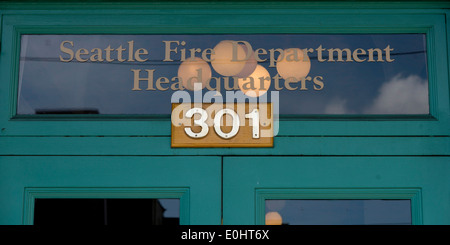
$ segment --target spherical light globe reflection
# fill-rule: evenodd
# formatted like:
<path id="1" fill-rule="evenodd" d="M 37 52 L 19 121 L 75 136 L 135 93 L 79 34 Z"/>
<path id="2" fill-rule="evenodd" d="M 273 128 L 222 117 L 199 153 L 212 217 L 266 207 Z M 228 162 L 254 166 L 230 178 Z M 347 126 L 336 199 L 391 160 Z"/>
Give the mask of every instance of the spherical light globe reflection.
<path id="1" fill-rule="evenodd" d="M 184 60 L 180 65 L 178 71 L 178 76 L 182 83 L 183 87 L 184 87 L 190 90 L 194 90 L 194 83 L 201 83 L 202 90 L 207 84 L 210 80 L 212 75 L 211 69 L 208 63 L 198 57 L 194 57 Z"/>
<path id="2" fill-rule="evenodd" d="M 235 76 L 239 78 L 245 78 L 249 76 L 253 73 L 257 66 L 257 61 L 255 57 L 255 55 L 251 47 L 247 47 L 247 45 L 241 44 L 239 44 L 245 51 L 250 57 L 246 60 L 245 64 L 242 70 L 237 74 Z"/>
<path id="3" fill-rule="evenodd" d="M 256 68 L 253 73 L 249 76 L 245 78 L 239 78 L 238 81 L 240 90 L 246 95 L 252 97 L 258 97 L 262 95 L 267 92 L 270 87 L 271 82 L 271 78 L 269 72 L 262 66 L 257 64 Z"/>
<path id="4" fill-rule="evenodd" d="M 282 225 L 282 216 L 277 212 L 267 212 L 265 216 L 265 224 L 268 225 Z"/>
<path id="5" fill-rule="evenodd" d="M 224 76 L 234 76 L 242 71 L 246 63 L 245 59 L 247 55 L 246 51 L 242 45 L 233 45 L 233 41 L 229 40 L 225 40 L 220 42 L 213 48 L 213 52 L 211 55 L 211 64 L 215 71 L 220 74 Z"/>
<path id="6" fill-rule="evenodd" d="M 298 81 L 307 76 L 309 72 L 311 67 L 311 63 L 309 58 L 305 52 L 298 48 L 284 49 L 284 55 L 279 55 L 276 66 L 279 75 L 284 79 L 294 79 Z"/>

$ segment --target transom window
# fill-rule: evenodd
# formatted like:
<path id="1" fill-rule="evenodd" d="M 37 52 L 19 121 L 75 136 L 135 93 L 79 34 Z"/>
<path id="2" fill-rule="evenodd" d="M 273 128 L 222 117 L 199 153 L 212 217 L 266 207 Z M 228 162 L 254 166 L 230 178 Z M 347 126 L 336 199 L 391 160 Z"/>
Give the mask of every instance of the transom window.
<path id="1" fill-rule="evenodd" d="M 429 106 L 426 39 L 424 34 L 298 34 L 206 35 L 150 35 L 21 35 L 20 67 L 17 115 L 52 114 L 109 114 L 170 115 L 174 92 L 183 91 L 193 102 L 195 90 L 205 102 L 225 101 L 241 91 L 248 99 L 276 101 L 281 115 L 348 115 L 413 114 L 426 115 L 430 113 Z"/>

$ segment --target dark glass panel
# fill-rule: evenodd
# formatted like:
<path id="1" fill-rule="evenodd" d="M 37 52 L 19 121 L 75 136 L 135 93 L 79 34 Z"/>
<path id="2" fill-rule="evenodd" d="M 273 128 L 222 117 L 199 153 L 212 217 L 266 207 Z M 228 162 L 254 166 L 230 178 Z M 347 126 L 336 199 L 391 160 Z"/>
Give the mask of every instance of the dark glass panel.
<path id="1" fill-rule="evenodd" d="M 34 222 L 35 225 L 73 225 L 79 226 L 116 225 L 138 225 L 142 226 L 149 225 L 179 225 L 179 199 L 35 199 Z"/>
<path id="2" fill-rule="evenodd" d="M 410 200 L 266 200 L 266 224 L 301 225 L 412 225 L 411 210 L 411 204 Z"/>

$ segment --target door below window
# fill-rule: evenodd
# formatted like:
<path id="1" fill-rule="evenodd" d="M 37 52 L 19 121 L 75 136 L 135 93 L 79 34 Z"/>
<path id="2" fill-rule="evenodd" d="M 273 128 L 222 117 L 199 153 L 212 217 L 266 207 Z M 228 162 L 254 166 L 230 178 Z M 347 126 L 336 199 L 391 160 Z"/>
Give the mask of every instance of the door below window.
<path id="1" fill-rule="evenodd" d="M 389 225 L 450 224 L 450 195 L 450 181 L 446 173 L 450 172 L 449 157 L 225 157 L 223 161 L 223 180 L 223 210 L 224 224 L 242 224 L 317 225 L 373 225 L 384 224 Z"/>

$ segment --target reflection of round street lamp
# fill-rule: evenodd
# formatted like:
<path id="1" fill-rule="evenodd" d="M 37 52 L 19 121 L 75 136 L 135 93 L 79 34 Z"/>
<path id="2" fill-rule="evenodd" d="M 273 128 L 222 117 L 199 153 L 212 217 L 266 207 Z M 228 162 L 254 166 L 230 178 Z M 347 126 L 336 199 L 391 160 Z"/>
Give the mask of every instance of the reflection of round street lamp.
<path id="1" fill-rule="evenodd" d="M 282 216 L 277 212 L 267 212 L 265 216 L 265 224 L 268 225 L 282 225 Z"/>
<path id="2" fill-rule="evenodd" d="M 270 87 L 271 82 L 271 78 L 269 72 L 262 66 L 257 64 L 256 68 L 252 74 L 245 78 L 240 78 L 238 79 L 239 85 L 240 90 L 246 95 L 252 97 L 258 97 L 266 93 Z"/>
<path id="3" fill-rule="evenodd" d="M 215 71 L 220 74 L 224 76 L 231 76 L 244 77 L 249 75 L 253 70 L 255 68 L 257 63 L 253 56 L 253 50 L 247 50 L 246 45 L 240 44 L 235 41 L 227 40 L 223 40 L 216 45 L 213 49 L 213 53 L 211 55 L 211 64 Z M 248 52 L 252 58 L 246 59 Z"/>
<path id="4" fill-rule="evenodd" d="M 276 67 L 279 75 L 284 79 L 295 79 L 295 81 L 299 81 L 303 78 L 307 76 L 309 72 L 311 67 L 311 63 L 309 58 L 306 53 L 302 50 L 298 48 L 290 48 L 283 51 L 284 55 L 280 55 L 278 58 Z"/>
<path id="5" fill-rule="evenodd" d="M 184 87 L 190 90 L 194 90 L 194 83 L 201 83 L 201 90 L 205 87 L 210 80 L 212 75 L 211 69 L 208 63 L 198 57 L 195 57 L 184 60 L 180 65 L 178 71 L 178 76 L 182 83 L 183 87 Z"/>
<path id="6" fill-rule="evenodd" d="M 239 78 L 245 78 L 252 74 L 255 70 L 257 66 L 257 61 L 255 57 L 255 55 L 252 49 L 248 50 L 248 49 L 247 45 L 241 44 L 239 45 L 242 47 L 243 47 L 246 53 L 249 52 L 249 56 L 250 56 L 246 62 L 242 70 L 237 74 L 235 76 Z"/>

